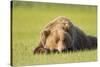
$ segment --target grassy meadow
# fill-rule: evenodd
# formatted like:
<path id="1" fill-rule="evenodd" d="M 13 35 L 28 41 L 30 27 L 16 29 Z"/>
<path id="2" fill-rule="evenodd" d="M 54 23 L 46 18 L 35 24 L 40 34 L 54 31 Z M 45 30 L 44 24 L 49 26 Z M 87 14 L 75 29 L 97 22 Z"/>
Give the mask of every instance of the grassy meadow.
<path id="1" fill-rule="evenodd" d="M 68 63 L 83 62 L 92 61 L 96 61 L 97 59 L 97 50 L 89 50 L 74 52 L 63 53 L 57 54 L 51 54 L 45 55 L 47 54 L 34 55 L 32 52 L 33 49 L 38 45 L 40 32 L 47 23 L 53 19 L 58 16 L 65 16 L 70 19 L 73 23 L 75 25 L 82 29 L 86 34 L 94 36 L 97 36 L 97 31 L 96 10 L 96 6 L 91 6 L 87 5 L 87 6 L 78 5 L 74 5 L 58 4 L 39 3 L 29 2 L 18 2 L 14 1 L 12 7 L 12 49 L 12 65 L 16 66 L 23 65 L 29 65 L 46 64 Z"/>

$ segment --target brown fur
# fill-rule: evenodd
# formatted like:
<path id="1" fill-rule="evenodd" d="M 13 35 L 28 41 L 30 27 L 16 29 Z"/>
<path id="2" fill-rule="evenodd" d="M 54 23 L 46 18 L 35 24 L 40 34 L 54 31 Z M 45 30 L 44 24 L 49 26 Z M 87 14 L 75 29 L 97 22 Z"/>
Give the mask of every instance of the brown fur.
<path id="1" fill-rule="evenodd" d="M 56 50 L 57 51 L 62 52 L 64 49 L 65 51 L 72 50 L 76 50 L 74 51 L 78 50 L 83 49 L 81 50 L 86 49 L 97 48 L 97 39 L 96 37 L 88 36 L 82 31 L 77 27 L 76 26 L 72 24 L 72 22 L 65 17 L 60 16 L 60 17 L 55 18 L 53 21 L 49 22 L 49 24 L 45 26 L 45 27 L 41 33 L 41 38 L 40 42 L 38 46 L 34 51 L 34 53 L 44 53 L 42 52 L 46 53 L 45 52 L 49 53 L 51 50 L 52 52 Z"/>

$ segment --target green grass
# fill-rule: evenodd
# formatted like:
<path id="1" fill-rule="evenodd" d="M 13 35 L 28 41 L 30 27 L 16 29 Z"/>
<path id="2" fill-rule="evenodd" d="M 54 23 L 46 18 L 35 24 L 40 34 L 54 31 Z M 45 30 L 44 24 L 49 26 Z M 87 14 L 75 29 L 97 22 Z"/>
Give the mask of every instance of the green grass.
<path id="1" fill-rule="evenodd" d="M 12 21 L 13 25 L 12 28 L 13 26 L 12 34 L 13 32 L 12 48 L 13 54 L 12 52 L 13 58 L 12 56 L 13 64 L 14 65 L 22 65 L 45 64 L 62 63 L 79 62 L 92 61 L 96 61 L 97 57 L 96 53 L 97 51 L 95 50 L 87 51 L 71 52 L 58 54 L 40 55 L 33 55 L 32 50 L 38 45 L 40 32 L 46 24 L 54 18 L 58 16 L 65 16 L 72 20 L 73 24 L 77 26 L 83 30 L 86 34 L 90 35 L 97 36 L 97 32 L 96 27 L 97 27 L 96 20 L 96 7 L 94 6 L 87 6 L 71 5 L 67 5 L 59 4 L 61 5 L 55 4 L 51 4 L 39 3 L 33 3 L 33 5 L 31 6 L 14 6 L 13 9 Z"/>

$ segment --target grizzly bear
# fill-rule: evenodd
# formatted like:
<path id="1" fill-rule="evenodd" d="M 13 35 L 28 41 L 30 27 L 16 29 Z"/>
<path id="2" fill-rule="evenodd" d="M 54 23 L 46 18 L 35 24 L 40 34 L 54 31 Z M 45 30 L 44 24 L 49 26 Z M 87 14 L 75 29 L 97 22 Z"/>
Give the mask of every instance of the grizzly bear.
<path id="1" fill-rule="evenodd" d="M 60 52 L 72 50 L 74 51 L 78 50 L 91 49 L 96 49 L 97 47 L 97 38 L 93 36 L 89 36 L 84 33 L 84 32 L 74 25 L 72 23 L 70 20 L 63 16 L 60 16 L 56 18 L 47 24 L 42 31 L 40 37 L 41 38 L 39 44 L 37 48 L 35 48 L 34 53 L 48 53 L 57 51 Z"/>

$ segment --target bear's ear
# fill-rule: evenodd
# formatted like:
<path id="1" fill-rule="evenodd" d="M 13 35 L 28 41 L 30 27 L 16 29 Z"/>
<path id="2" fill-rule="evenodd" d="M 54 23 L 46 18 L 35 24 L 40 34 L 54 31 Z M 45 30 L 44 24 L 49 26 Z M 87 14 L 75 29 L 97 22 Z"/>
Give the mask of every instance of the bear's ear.
<path id="1" fill-rule="evenodd" d="M 45 45 L 46 40 L 50 33 L 50 30 L 44 30 L 41 34 L 41 38 L 40 43 L 41 45 Z"/>
<path id="2" fill-rule="evenodd" d="M 50 33 L 50 31 L 51 30 L 47 29 L 43 31 L 43 35 L 47 37 Z"/>

